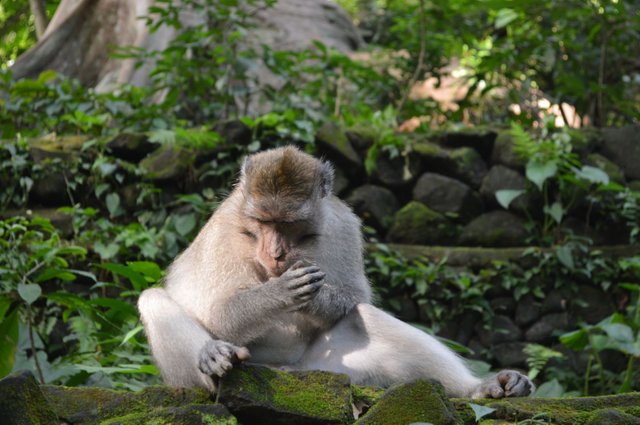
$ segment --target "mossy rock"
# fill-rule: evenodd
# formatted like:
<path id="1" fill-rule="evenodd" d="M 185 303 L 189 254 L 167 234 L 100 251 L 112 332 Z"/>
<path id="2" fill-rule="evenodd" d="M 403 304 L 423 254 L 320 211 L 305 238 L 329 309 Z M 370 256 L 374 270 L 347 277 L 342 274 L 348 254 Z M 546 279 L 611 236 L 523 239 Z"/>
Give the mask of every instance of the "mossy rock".
<path id="1" fill-rule="evenodd" d="M 459 423 L 456 411 L 445 395 L 443 387 L 438 383 L 421 380 L 392 387 L 386 391 L 381 399 L 361 418 L 355 423 L 359 425 L 405 425 L 418 422 L 423 422 L 441 425 L 455 424 Z"/>
<path id="2" fill-rule="evenodd" d="M 75 425 L 94 424 L 125 416 L 134 417 L 135 415 L 152 416 L 156 409 L 164 409 L 170 407 L 178 407 L 211 403 L 211 395 L 203 389 L 180 389 L 156 386 L 148 387 L 138 393 L 91 387 L 69 387 L 44 385 L 42 390 L 46 399 L 54 412 L 62 419 Z M 166 412 L 159 411 L 157 416 L 163 416 Z"/>
<path id="3" fill-rule="evenodd" d="M 134 413 L 110 419 L 100 422 L 101 425 L 119 425 L 123 424 L 132 425 L 237 425 L 239 421 L 232 415 L 223 404 L 210 404 L 202 405 L 194 404 L 183 406 L 172 406 L 164 408 L 156 409 L 151 412 Z"/>
<path id="4" fill-rule="evenodd" d="M 444 215 L 432 210 L 422 203 L 417 201 L 411 201 L 402 208 L 395 214 L 392 226 L 387 237 L 390 242 L 412 244 L 449 244 L 455 240 L 455 226 Z"/>
<path id="5" fill-rule="evenodd" d="M 301 424 L 347 424 L 353 422 L 353 417 L 350 381 L 347 375 L 316 371 L 301 371 L 287 372 L 265 367 L 240 365 L 232 370 L 221 382 L 219 400 L 243 423 L 254 423 L 269 424 L 274 423 Z"/>
<path id="6" fill-rule="evenodd" d="M 50 424 L 52 425 L 61 423 L 54 411 L 48 406 L 45 398 L 37 382 L 31 373 L 27 371 L 21 371 L 12 374 L 0 380 L 0 420 L 3 424 L 20 425 L 29 425 L 33 424 L 46 425 Z"/>
<path id="7" fill-rule="evenodd" d="M 168 144 L 161 146 L 142 160 L 139 164 L 141 168 L 145 170 L 145 178 L 154 181 L 162 181 L 180 179 L 185 175 L 189 167 L 194 163 L 195 157 L 195 153 L 187 148 Z"/>
<path id="8" fill-rule="evenodd" d="M 593 397 L 559 398 L 510 398 L 498 400 L 485 399 L 481 400 L 469 400 L 457 399 L 451 400 L 464 424 L 476 424 L 475 415 L 468 403 L 472 403 L 486 406 L 497 410 L 485 418 L 501 423 L 505 421 L 512 423 L 537 417 L 544 420 L 548 423 L 564 425 L 575 424 L 592 425 L 599 424 L 640 424 L 640 392 L 616 395 Z"/>
<path id="9" fill-rule="evenodd" d="M 133 162 L 137 162 L 153 151 L 155 145 L 151 142 L 146 134 L 140 133 L 132 133 L 124 132 L 117 135 L 107 142 L 106 146 L 109 151 L 115 156 L 122 159 Z"/>
<path id="10" fill-rule="evenodd" d="M 316 139 L 319 149 L 338 165 L 345 167 L 355 167 L 360 168 L 362 165 L 362 160 L 351 144 L 343 129 L 333 122 L 329 121 L 320 127 L 316 134 Z"/>
<path id="11" fill-rule="evenodd" d="M 31 155 L 36 163 L 40 163 L 47 159 L 59 158 L 66 162 L 79 153 L 83 145 L 90 137 L 82 135 L 71 135 L 59 136 L 54 133 L 50 134 L 39 138 L 29 140 L 28 142 Z"/>

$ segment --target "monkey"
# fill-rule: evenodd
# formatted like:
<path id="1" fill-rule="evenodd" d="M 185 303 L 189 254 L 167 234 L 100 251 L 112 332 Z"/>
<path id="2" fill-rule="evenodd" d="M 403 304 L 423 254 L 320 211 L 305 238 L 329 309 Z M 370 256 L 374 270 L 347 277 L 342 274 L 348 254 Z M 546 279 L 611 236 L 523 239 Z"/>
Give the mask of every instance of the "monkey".
<path id="1" fill-rule="evenodd" d="M 191 243 L 171 264 L 164 280 L 164 287 L 147 288 L 139 298 L 138 307 L 153 357 L 166 384 L 175 387 L 204 387 L 215 393 L 217 379 L 225 375 L 236 363 L 247 361 L 287 370 L 321 370 L 348 374 L 354 384 L 382 387 L 418 379 L 433 379 L 441 382 L 447 395 L 452 397 L 493 398 L 528 395 L 535 387 L 521 372 L 506 370 L 485 379 L 474 376 L 460 357 L 435 338 L 375 307 L 372 302 L 372 290 L 364 272 L 362 223 L 345 203 L 332 194 L 334 170 L 329 162 L 318 159 L 291 146 L 264 151 L 247 157 L 242 164 L 238 182 Z"/>

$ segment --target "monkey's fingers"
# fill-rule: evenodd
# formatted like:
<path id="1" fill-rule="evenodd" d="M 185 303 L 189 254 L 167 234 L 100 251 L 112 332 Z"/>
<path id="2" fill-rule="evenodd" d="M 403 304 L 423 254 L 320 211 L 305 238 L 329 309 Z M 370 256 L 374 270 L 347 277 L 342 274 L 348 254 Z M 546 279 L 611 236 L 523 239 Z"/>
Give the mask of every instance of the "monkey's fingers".
<path id="1" fill-rule="evenodd" d="M 298 288 L 295 293 L 295 297 L 300 300 L 304 297 L 313 297 L 324 284 L 323 280 L 319 280 L 312 283 L 307 284 Z"/>
<path id="2" fill-rule="evenodd" d="M 294 269 L 294 270 L 291 269 L 287 270 L 283 276 L 288 279 L 295 279 L 300 278 L 311 273 L 315 273 L 320 271 L 320 268 L 314 265 L 312 266 L 308 266 L 301 268 Z"/>
<path id="3" fill-rule="evenodd" d="M 316 271 L 307 273 L 299 277 L 293 279 L 288 282 L 287 285 L 288 288 L 293 290 L 304 286 L 313 283 L 317 282 L 323 279 L 327 275 L 323 272 L 318 270 Z"/>

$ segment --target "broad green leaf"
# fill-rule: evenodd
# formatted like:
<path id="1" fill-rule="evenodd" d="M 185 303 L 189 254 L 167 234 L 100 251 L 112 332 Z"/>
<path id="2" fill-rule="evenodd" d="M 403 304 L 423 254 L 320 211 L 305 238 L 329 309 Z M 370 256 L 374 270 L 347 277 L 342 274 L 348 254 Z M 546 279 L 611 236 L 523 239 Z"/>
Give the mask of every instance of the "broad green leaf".
<path id="1" fill-rule="evenodd" d="M 470 407 L 471 407 L 475 414 L 475 418 L 476 422 L 477 422 L 484 417 L 494 412 L 496 409 L 472 403 L 468 403 Z"/>
<path id="2" fill-rule="evenodd" d="M 495 196 L 498 202 L 504 209 L 508 209 L 511 202 L 517 198 L 521 195 L 525 193 L 525 190 L 518 190 L 506 189 L 504 190 L 500 190 L 496 191 Z"/>
<path id="3" fill-rule="evenodd" d="M 160 280 L 162 276 L 162 270 L 159 265 L 153 262 L 149 261 L 137 261 L 133 262 L 127 262 L 128 267 L 137 272 L 143 275 L 153 282 Z"/>
<path id="4" fill-rule="evenodd" d="M 591 166 L 585 165 L 579 170 L 575 169 L 575 177 L 595 183 L 608 184 L 610 180 L 608 174 L 604 171 L 599 168 Z"/>
<path id="5" fill-rule="evenodd" d="M 584 349 L 587 345 L 589 343 L 589 339 L 587 331 L 583 329 L 578 330 L 563 334 L 559 338 L 560 342 L 566 346 L 576 351 L 580 351 Z"/>
<path id="6" fill-rule="evenodd" d="M 120 202 L 120 198 L 118 194 L 116 193 L 109 193 L 106 197 L 105 199 L 106 205 L 111 217 L 115 217 L 119 212 Z"/>
<path id="7" fill-rule="evenodd" d="M 609 324 L 605 324 L 600 326 L 607 334 L 611 338 L 623 342 L 633 342 L 634 340 L 633 333 L 632 329 L 628 326 L 624 324 L 616 323 L 611 323 Z"/>
<path id="8" fill-rule="evenodd" d="M 539 190 L 543 189 L 544 182 L 549 178 L 555 176 L 557 172 L 557 164 L 554 160 L 545 162 L 541 162 L 540 160 L 536 159 L 532 159 L 527 163 L 526 170 L 526 177 L 531 181 L 537 186 Z"/>
<path id="9" fill-rule="evenodd" d="M 18 345 L 19 335 L 19 326 L 18 309 L 16 309 L 0 322 L 0 379 L 7 375 L 12 371 L 15 360 Z"/>
<path id="10" fill-rule="evenodd" d="M 562 245 L 556 249 L 556 255 L 559 261 L 566 267 L 570 270 L 575 270 L 575 265 L 572 253 L 572 248 L 566 245 Z"/>
<path id="11" fill-rule="evenodd" d="M 100 255 L 101 259 L 106 260 L 113 258 L 118 253 L 119 249 L 119 245 L 113 242 L 106 245 L 101 242 L 96 242 L 93 247 L 94 251 Z"/>
<path id="12" fill-rule="evenodd" d="M 539 386 L 536 390 L 532 395 L 532 397 L 560 397 L 565 394 L 565 391 L 561 384 L 556 380 L 558 379 L 553 379 L 553 380 L 545 382 Z"/>
<path id="13" fill-rule="evenodd" d="M 53 279 L 58 279 L 69 282 L 75 280 L 76 276 L 69 271 L 61 269 L 53 268 L 48 268 L 41 273 L 37 275 L 37 276 L 34 280 L 37 282 L 41 282 Z"/>
<path id="14" fill-rule="evenodd" d="M 142 275 L 131 268 L 120 264 L 112 263 L 108 263 L 101 265 L 101 267 L 112 272 L 117 275 L 125 277 L 131 281 L 133 287 L 138 291 L 145 289 L 148 285 L 146 280 L 143 275 Z"/>
<path id="15" fill-rule="evenodd" d="M 31 304 L 40 297 L 42 291 L 41 287 L 37 284 L 28 284 L 20 283 L 17 289 L 20 296 L 27 304 Z"/>
<path id="16" fill-rule="evenodd" d="M 543 209 L 546 214 L 552 217 L 557 224 L 561 223 L 564 216 L 565 211 L 562 206 L 559 202 L 554 202 L 551 206 L 547 206 L 545 205 L 544 209 Z"/>
<path id="17" fill-rule="evenodd" d="M 495 28 L 498 29 L 502 28 L 506 26 L 518 18 L 518 15 L 513 9 L 505 8 L 498 11 L 494 24 Z"/>
<path id="18" fill-rule="evenodd" d="M 195 227 L 196 223 L 196 219 L 194 213 L 186 214 L 175 217 L 174 221 L 176 230 L 181 236 L 185 236 L 189 234 Z"/>

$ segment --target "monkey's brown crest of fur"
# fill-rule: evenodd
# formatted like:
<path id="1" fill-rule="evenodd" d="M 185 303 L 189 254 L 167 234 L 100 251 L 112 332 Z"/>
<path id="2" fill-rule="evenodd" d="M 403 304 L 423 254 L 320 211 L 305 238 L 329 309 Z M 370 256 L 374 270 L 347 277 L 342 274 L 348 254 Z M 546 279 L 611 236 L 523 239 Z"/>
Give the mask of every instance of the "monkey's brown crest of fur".
<path id="1" fill-rule="evenodd" d="M 248 192 L 252 194 L 255 202 L 259 203 L 267 198 L 276 197 L 293 201 L 302 201 L 308 199 L 315 189 L 315 184 L 318 179 L 320 162 L 311 156 L 300 151 L 293 147 L 286 147 L 257 154 L 249 158 L 250 163 L 244 177 Z"/>

